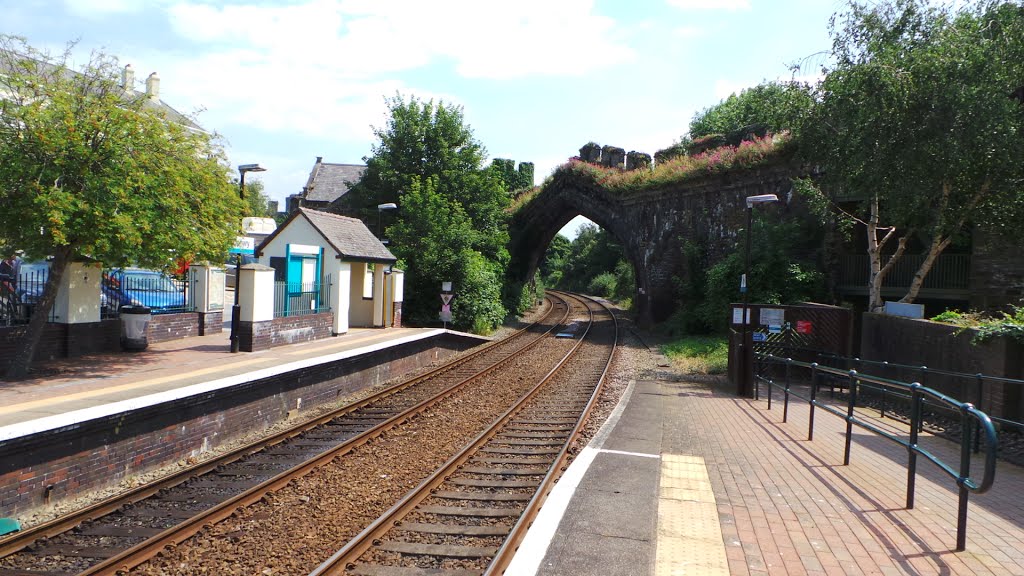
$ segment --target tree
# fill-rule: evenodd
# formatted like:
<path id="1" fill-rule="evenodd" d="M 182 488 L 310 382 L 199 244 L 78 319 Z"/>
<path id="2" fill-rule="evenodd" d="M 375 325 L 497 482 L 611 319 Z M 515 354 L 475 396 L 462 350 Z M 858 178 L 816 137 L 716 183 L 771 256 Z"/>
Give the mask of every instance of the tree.
<path id="1" fill-rule="evenodd" d="M 404 313 L 413 321 L 425 322 L 436 321 L 438 302 L 436 295 L 442 281 L 454 281 L 457 291 L 452 310 L 456 327 L 487 332 L 505 317 L 500 295 L 502 273 L 509 261 L 505 208 L 510 204 L 510 196 L 498 170 L 482 166 L 487 152 L 464 122 L 461 108 L 399 95 L 386 101 L 391 114 L 386 127 L 373 130 L 379 141 L 373 148 L 364 176 L 331 210 L 362 218 L 372 229 L 376 224 L 378 203 L 395 202 L 400 207 L 385 234 L 394 241 L 389 247 L 406 269 L 408 287 Z M 485 289 L 484 284 L 493 284 L 495 290 Z"/>
<path id="2" fill-rule="evenodd" d="M 762 136 L 767 132 L 776 133 L 793 128 L 800 123 L 813 104 L 809 87 L 799 82 L 767 82 L 731 95 L 721 102 L 696 114 L 690 124 L 689 137 L 696 140 L 715 135 L 725 136 L 728 143 L 735 146 L 745 137 L 754 134 Z"/>
<path id="3" fill-rule="evenodd" d="M 67 68 L 70 48 L 56 59 L 34 49 L 17 37 L 0 36 L 0 177 L 0 225 L 6 241 L 36 258 L 53 257 L 48 282 L 7 376 L 13 378 L 24 377 L 52 307 L 61 278 L 71 262 L 82 257 L 98 260 L 109 266 L 133 264 L 157 268 L 170 267 L 178 258 L 221 261 L 237 232 L 241 203 L 230 181 L 228 168 L 212 137 L 169 120 L 146 96 L 122 89 L 118 82 L 119 69 L 114 58 L 95 52 L 80 74 Z"/>
<path id="4" fill-rule="evenodd" d="M 889 2 L 852 2 L 847 11 L 833 18 L 833 64 L 816 90 L 818 103 L 801 132 L 799 145 L 809 162 L 825 170 L 819 183 L 804 182 L 802 188 L 865 229 L 870 266 L 869 310 L 882 309 L 881 286 L 886 275 L 907 249 L 915 234 L 925 237 L 924 258 L 902 302 L 913 302 L 937 257 L 971 224 L 999 232 L 1019 228 L 1024 176 L 1024 109 L 1010 96 L 1024 78 L 1024 12 L 1017 3 L 989 1 L 957 10 L 936 6 L 927 0 L 893 0 Z M 840 207 L 839 197 L 857 200 L 853 210 Z"/>
<path id="5" fill-rule="evenodd" d="M 253 179 L 246 182 L 244 191 L 245 197 L 245 215 L 255 217 L 274 217 L 277 215 L 270 212 L 269 203 L 269 198 L 265 193 L 265 188 L 263 182 L 258 179 Z M 235 185 L 239 185 L 236 180 Z"/>

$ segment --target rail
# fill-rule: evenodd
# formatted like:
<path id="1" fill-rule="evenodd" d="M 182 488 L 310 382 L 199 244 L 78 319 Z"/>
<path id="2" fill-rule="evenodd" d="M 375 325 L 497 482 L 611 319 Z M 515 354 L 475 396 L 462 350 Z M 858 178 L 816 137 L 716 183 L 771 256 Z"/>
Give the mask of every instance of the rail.
<path id="1" fill-rule="evenodd" d="M 926 387 L 934 377 L 942 377 L 959 382 L 960 401 L 972 401 L 974 406 L 984 410 L 986 386 L 999 385 L 1021 386 L 1024 391 L 1024 380 L 986 375 L 981 373 L 967 373 L 931 368 L 924 365 L 913 365 L 846 357 L 825 353 L 819 353 L 818 358 L 832 364 L 845 363 L 849 368 L 863 372 L 865 367 L 877 368 L 886 371 L 887 377 L 896 374 L 895 380 L 904 374 L 913 374 L 915 381 Z M 1024 433 L 1024 422 L 990 414 L 989 415 L 993 422 L 1002 427 L 1013 428 Z M 882 398 L 881 407 L 883 418 L 885 415 L 885 403 L 889 390 L 881 388 Z M 978 450 L 977 441 L 979 437 L 975 436 L 975 450 Z M 933 406 L 941 411 L 944 406 Z M 894 394 L 904 398 L 906 395 Z"/>
<path id="2" fill-rule="evenodd" d="M 809 406 L 808 441 L 813 440 L 815 408 L 819 408 L 846 420 L 844 465 L 849 465 L 851 452 L 853 425 L 858 426 L 905 448 L 908 454 L 907 471 L 906 508 L 913 510 L 918 456 L 922 456 L 934 464 L 944 473 L 955 480 L 959 492 L 956 551 L 965 551 L 968 497 L 970 493 L 981 494 L 989 490 L 994 482 L 996 466 L 997 435 L 990 417 L 969 403 L 964 403 L 916 382 L 908 383 L 859 373 L 855 370 L 846 370 L 769 355 L 758 355 L 759 367 L 768 364 L 785 365 L 785 381 L 781 386 L 755 371 L 755 386 L 759 387 L 761 382 L 766 383 L 768 394 L 768 408 L 771 409 L 773 387 L 782 388 L 784 396 L 783 423 L 788 420 L 789 401 L 791 396 L 807 401 Z M 867 384 L 902 390 L 909 396 L 911 402 L 909 440 L 905 440 L 875 425 L 868 419 L 859 418 L 855 411 L 859 386 Z M 960 460 L 958 469 L 930 451 L 918 445 L 919 433 L 925 399 L 947 406 L 960 414 L 961 423 Z M 847 407 L 844 411 L 817 399 L 818 380 L 826 375 L 833 377 L 846 377 L 848 385 Z M 971 476 L 972 438 L 977 430 L 984 434 L 984 470 L 980 481 Z M 811 370 L 810 396 L 805 397 L 793 391 L 791 374 L 793 366 Z"/>
<path id="3" fill-rule="evenodd" d="M 195 464 L 153 482 L 111 497 L 66 515 L 13 534 L 0 538 L 0 558 L 4 558 L 29 546 L 38 540 L 55 537 L 89 520 L 107 515 L 124 505 L 139 502 L 155 494 L 212 471 L 222 466 L 316 428 L 344 415 L 358 410 L 449 371 L 456 373 L 458 369 L 512 342 L 515 338 L 528 336 L 535 328 L 542 332 L 523 347 L 530 347 L 563 322 L 568 315 L 568 304 L 561 318 L 546 328 L 540 324 L 557 313 L 557 306 L 548 298 L 548 309 L 542 320 L 527 325 L 505 339 L 486 344 L 469 353 L 420 375 L 381 390 L 365 398 L 297 424 L 270 436 L 246 444 L 208 461 Z M 170 531 L 149 542 L 94 566 L 84 573 L 111 574 L 141 562 L 161 549 L 168 542 L 179 542 L 193 534 L 206 523 L 212 524 L 265 493 L 272 491 L 281 484 L 282 475 L 261 484 L 248 493 L 217 505 L 180 525 L 189 527 L 172 535 Z M 372 434 L 378 433 L 408 417 L 401 414 L 373 428 L 369 434 L 362 434 L 298 467 L 298 475 L 313 468 L 318 462 L 330 458 L 329 454 L 339 455 L 367 441 Z M 504 363 L 504 359 L 484 369 L 494 370 Z M 468 378 L 459 377 L 460 385 L 466 382 Z"/>

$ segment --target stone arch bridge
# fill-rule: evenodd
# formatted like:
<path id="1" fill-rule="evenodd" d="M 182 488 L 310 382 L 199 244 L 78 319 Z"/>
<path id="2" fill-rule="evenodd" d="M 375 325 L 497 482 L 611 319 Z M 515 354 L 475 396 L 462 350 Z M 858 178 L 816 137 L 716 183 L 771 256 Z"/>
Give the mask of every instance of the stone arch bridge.
<path id="1" fill-rule="evenodd" d="M 776 164 L 726 172 L 675 185 L 618 196 L 609 192 L 592 178 L 570 169 L 560 168 L 533 198 L 513 215 L 511 233 L 512 272 L 523 282 L 531 281 L 552 239 L 565 224 L 578 215 L 588 218 L 612 234 L 622 245 L 635 270 L 636 284 L 634 301 L 641 323 L 646 325 L 666 319 L 674 311 L 673 278 L 688 278 L 688 264 L 682 249 L 688 240 L 707 250 L 708 260 L 713 263 L 736 248 L 736 234 L 745 226 L 745 198 L 752 195 L 773 193 L 779 196 L 783 207 L 772 209 L 788 212 L 793 177 L 799 173 L 791 161 L 781 161 Z"/>

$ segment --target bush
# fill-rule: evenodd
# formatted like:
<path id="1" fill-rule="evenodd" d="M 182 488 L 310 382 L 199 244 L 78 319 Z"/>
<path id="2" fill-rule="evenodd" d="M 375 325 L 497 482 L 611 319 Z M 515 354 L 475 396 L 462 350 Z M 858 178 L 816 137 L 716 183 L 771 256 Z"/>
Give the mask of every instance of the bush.
<path id="1" fill-rule="evenodd" d="M 615 294 L 616 284 L 616 277 L 611 273 L 605 272 L 593 278 L 588 286 L 588 293 L 592 295 L 604 297 L 610 297 Z"/>

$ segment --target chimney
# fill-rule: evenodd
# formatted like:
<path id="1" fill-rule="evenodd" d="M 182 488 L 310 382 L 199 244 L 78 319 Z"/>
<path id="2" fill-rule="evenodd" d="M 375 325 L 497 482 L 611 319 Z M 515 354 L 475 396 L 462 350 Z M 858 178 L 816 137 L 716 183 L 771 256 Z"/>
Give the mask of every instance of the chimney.
<path id="1" fill-rule="evenodd" d="M 135 72 L 131 65 L 132 64 L 127 64 L 122 73 L 122 81 L 121 86 L 124 91 L 129 92 L 134 90 Z"/>
<path id="2" fill-rule="evenodd" d="M 149 75 L 146 81 L 146 93 L 150 99 L 159 100 L 160 84 L 160 79 L 155 71 Z"/>

